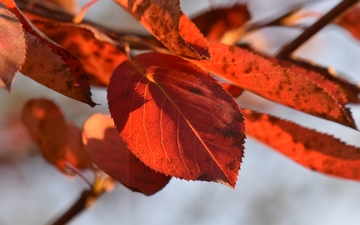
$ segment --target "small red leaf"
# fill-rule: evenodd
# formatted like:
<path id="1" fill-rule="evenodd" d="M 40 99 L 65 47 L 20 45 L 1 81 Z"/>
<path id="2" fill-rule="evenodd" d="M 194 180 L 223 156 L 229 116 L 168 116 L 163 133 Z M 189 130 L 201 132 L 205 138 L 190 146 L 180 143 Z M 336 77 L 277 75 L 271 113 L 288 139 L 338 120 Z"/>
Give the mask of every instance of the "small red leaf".
<path id="1" fill-rule="evenodd" d="M 241 27 L 242 25 L 250 19 L 250 14 L 247 8 L 247 4 L 237 4 L 231 7 L 225 8 L 212 9 L 212 10 L 197 16 L 194 18 L 192 20 L 209 41 L 219 41 L 227 31 Z"/>
<path id="2" fill-rule="evenodd" d="M 79 24 L 63 23 L 47 21 L 36 20 L 32 23 L 53 41 L 70 51 L 77 57 L 84 67 L 89 77 L 89 81 L 91 85 L 103 86 L 107 86 L 111 76 L 117 66 L 122 62 L 127 59 L 127 55 L 125 53 L 114 41 L 104 34 L 93 27 L 88 25 Z"/>
<path id="3" fill-rule="evenodd" d="M 126 141 L 130 150 L 148 166 L 155 170 L 168 175 L 190 180 L 218 181 L 234 187 L 237 179 L 237 175 L 243 154 L 244 132 L 243 119 L 238 105 L 228 93 L 222 88 L 220 84 L 205 72 L 193 64 L 175 56 L 156 53 L 147 53 L 136 56 L 131 62 L 127 61 L 121 64 L 116 70 L 110 81 L 108 89 L 108 100 L 111 113 L 121 137 Z"/>
<path id="4" fill-rule="evenodd" d="M 335 138 L 329 135 L 318 132 L 314 130 L 308 129 L 294 123 L 280 119 L 270 115 L 255 112 L 246 109 L 243 111 L 246 122 L 247 134 L 261 142 L 270 146 L 281 153 L 300 164 L 312 170 L 326 174 L 343 178 L 356 180 L 360 180 L 360 149 L 346 144 Z"/>
<path id="5" fill-rule="evenodd" d="M 126 145 L 116 130 L 113 120 L 109 116 L 101 114 L 94 114 L 85 122 L 83 127 L 84 141 L 86 144 L 85 149 L 96 165 L 102 170 L 131 190 L 140 192 L 146 195 L 151 195 L 161 190 L 169 181 L 171 177 L 157 172 L 151 169 L 144 164 L 130 152 Z"/>
<path id="6" fill-rule="evenodd" d="M 194 62 L 206 70 L 221 77 L 238 86 L 268 99 L 293 108 L 306 113 L 336 122 L 356 129 L 356 127 L 347 110 L 326 91 L 312 81 L 308 79 L 304 76 L 283 68 L 274 64 L 262 57 L 243 49 L 214 42 L 209 43 L 209 49 L 212 56 L 212 60 L 199 62 Z"/>
<path id="7" fill-rule="evenodd" d="M 360 4 L 358 4 L 358 5 L 351 10 L 352 11 L 347 12 L 347 14 L 338 21 L 336 23 L 348 30 L 356 39 L 360 40 Z"/>
<path id="8" fill-rule="evenodd" d="M 186 38 L 181 37 L 183 33 L 180 34 L 180 17 L 183 15 L 180 9 L 180 5 L 179 0 L 142 0 L 138 1 L 132 0 L 114 0 L 131 14 L 151 33 L 171 51 L 179 55 L 187 58 L 201 60 L 210 58 L 207 48 L 207 43 L 203 36 L 201 40 L 197 40 L 194 47 L 191 42 L 187 42 Z M 201 45 L 197 45 L 204 42 L 205 46 Z M 200 33 L 195 35 L 199 37 Z"/>
<path id="9" fill-rule="evenodd" d="M 4 6 L 0 1 L 0 28 L 1 26 L 0 38 L 0 86 L 7 88 L 9 91 L 16 72 L 21 68 L 21 66 L 25 60 L 26 48 L 24 33 L 22 26 L 20 22 L 15 15 L 8 10 L 6 6 Z"/>
<path id="10" fill-rule="evenodd" d="M 72 175 L 73 173 L 71 166 L 79 169 L 92 168 L 92 162 L 84 151 L 84 147 L 82 141 L 82 137 L 80 129 L 73 125 L 66 123 L 60 110 L 52 101 L 44 99 L 34 99 L 27 102 L 24 107 L 22 113 L 22 120 L 34 142 L 39 146 L 44 158 L 57 167 L 61 171 L 66 174 Z"/>
<path id="11" fill-rule="evenodd" d="M 243 89 L 237 86 L 231 84 L 225 83 L 220 84 L 224 87 L 224 89 L 228 91 L 230 95 L 231 95 L 235 98 L 240 96 L 243 92 Z"/>

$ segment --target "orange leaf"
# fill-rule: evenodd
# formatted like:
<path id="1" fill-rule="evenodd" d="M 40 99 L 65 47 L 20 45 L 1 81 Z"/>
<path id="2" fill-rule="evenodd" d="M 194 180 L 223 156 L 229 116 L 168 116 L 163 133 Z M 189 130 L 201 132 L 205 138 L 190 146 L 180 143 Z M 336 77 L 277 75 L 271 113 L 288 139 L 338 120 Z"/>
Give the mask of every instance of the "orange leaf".
<path id="1" fill-rule="evenodd" d="M 213 60 L 198 62 L 196 64 L 208 71 L 221 77 L 242 88 L 250 91 L 263 97 L 309 114 L 340 123 L 349 127 L 356 128 L 356 126 L 351 118 L 349 118 L 348 112 L 326 91 L 313 82 L 302 75 L 283 68 L 274 64 L 262 57 L 240 48 L 229 46 L 215 42 L 209 43 L 210 52 Z"/>
<path id="2" fill-rule="evenodd" d="M 123 50 L 110 38 L 90 25 L 53 22 L 49 21 L 33 20 L 33 24 L 53 41 L 70 51 L 77 57 L 84 67 L 89 77 L 89 81 L 91 85 L 103 86 L 107 86 L 111 76 L 117 66 L 122 62 L 127 59 L 127 56 Z"/>
<path id="3" fill-rule="evenodd" d="M 360 149 L 352 146 L 347 145 L 339 140 L 329 135 L 317 132 L 313 130 L 302 127 L 294 123 L 287 121 L 265 114 L 255 112 L 246 109 L 243 111 L 246 124 L 247 134 L 261 142 L 270 146 L 281 153 L 300 164 L 315 171 L 338 177 L 356 180 L 360 180 Z"/>
<path id="4" fill-rule="evenodd" d="M 26 48 L 24 33 L 22 26 L 20 22 L 14 14 L 12 14 L 0 1 L 0 25 L 1 29 L 0 36 L 0 82 L 0 86 L 7 88 L 9 91 L 11 84 L 16 72 L 21 68 L 21 66 L 25 60 Z"/>
<path id="5" fill-rule="evenodd" d="M 60 110 L 52 101 L 44 99 L 34 99 L 28 101 L 25 105 L 22 112 L 22 120 L 28 131 L 30 136 L 39 147 L 42 153 L 44 158 L 54 165 L 65 174 L 73 175 L 72 166 L 79 169 L 92 168 L 92 163 L 84 150 L 81 132 L 79 128 L 71 124 L 66 123 Z"/>
<path id="6" fill-rule="evenodd" d="M 132 191 L 140 192 L 146 195 L 151 195 L 161 190 L 169 181 L 172 177 L 156 172 L 148 167 L 132 154 L 116 130 L 113 120 L 109 116 L 101 114 L 93 114 L 84 124 L 83 131 L 84 137 L 85 149 L 96 165 L 102 170 L 117 180 Z"/>
<path id="7" fill-rule="evenodd" d="M 120 5 L 137 19 L 142 25 L 171 51 L 181 56 L 191 59 L 201 60 L 210 58 L 207 48 L 207 42 L 203 36 L 199 33 L 194 35 L 200 38 L 194 44 L 181 35 L 185 34 L 180 32 L 180 17 L 187 17 L 181 12 L 179 0 L 142 0 L 138 1 L 132 0 L 113 0 Z"/>
<path id="8" fill-rule="evenodd" d="M 108 89 L 108 99 L 110 111 L 119 132 L 133 154 L 151 168 L 164 174 L 190 180 L 200 180 L 221 182 L 234 187 L 237 179 L 237 175 L 243 154 L 244 132 L 243 119 L 238 105 L 233 99 L 221 86 L 217 81 L 195 65 L 176 56 L 154 53 L 147 53 L 136 56 L 131 62 L 127 61 L 121 64 L 116 70 L 110 81 Z"/>
<path id="9" fill-rule="evenodd" d="M 95 103 L 91 99 L 90 87 L 86 73 L 83 67 L 76 57 L 73 54 L 57 45 L 50 40 L 33 26 L 21 12 L 16 5 L 13 0 L 0 0 L 20 21 L 25 31 L 25 36 L 27 44 L 26 55 L 26 59 L 21 68 L 21 72 L 25 75 L 38 82 L 62 94 L 90 105 L 94 107 Z"/>
<path id="10" fill-rule="evenodd" d="M 192 20 L 203 34 L 204 34 L 209 41 L 219 41 L 226 32 L 240 27 L 246 22 L 250 19 L 250 14 L 247 8 L 247 4 L 237 4 L 231 7 L 225 8 L 212 9 L 212 10 L 197 16 L 194 18 Z"/>

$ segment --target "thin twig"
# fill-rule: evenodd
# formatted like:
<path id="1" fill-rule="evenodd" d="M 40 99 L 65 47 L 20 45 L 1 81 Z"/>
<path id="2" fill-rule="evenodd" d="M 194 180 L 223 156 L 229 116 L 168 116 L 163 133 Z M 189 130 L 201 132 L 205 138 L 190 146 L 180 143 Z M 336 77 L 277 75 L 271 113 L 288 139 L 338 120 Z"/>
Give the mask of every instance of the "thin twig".
<path id="1" fill-rule="evenodd" d="M 277 58 L 281 58 L 283 59 L 287 58 L 291 58 L 291 54 L 304 43 L 320 30 L 329 23 L 352 7 L 359 1 L 357 0 L 343 0 L 335 7 L 326 14 L 315 23 L 311 26 L 305 30 L 305 31 L 289 44 L 287 45 L 278 52 L 276 56 Z"/>

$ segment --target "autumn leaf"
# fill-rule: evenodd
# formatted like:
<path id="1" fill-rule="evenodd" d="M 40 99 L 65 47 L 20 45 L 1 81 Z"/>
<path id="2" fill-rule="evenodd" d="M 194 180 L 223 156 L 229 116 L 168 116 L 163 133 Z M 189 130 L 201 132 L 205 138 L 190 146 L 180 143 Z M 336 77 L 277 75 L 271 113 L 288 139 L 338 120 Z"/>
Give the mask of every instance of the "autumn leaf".
<path id="1" fill-rule="evenodd" d="M 298 74 L 300 74 L 307 78 L 308 80 L 312 81 L 317 85 L 328 92 L 341 106 L 345 106 L 349 101 L 347 96 L 343 89 L 342 89 L 340 85 L 338 85 L 327 78 L 324 74 L 320 73 L 315 70 L 303 67 L 295 64 L 290 61 L 286 60 L 279 60 L 274 58 L 270 58 L 269 60 L 276 64 L 282 66 L 280 67 L 286 68 Z M 343 109 L 348 121 L 351 121 L 354 125 L 355 123 L 354 119 L 353 119 L 349 108 L 344 107 Z M 356 94 L 358 93 L 354 94 L 357 98 Z M 301 63 L 304 64 L 306 63 Z"/>
<path id="2" fill-rule="evenodd" d="M 221 84 L 225 90 L 227 90 L 231 96 L 235 97 L 234 98 L 238 97 L 243 93 L 243 89 L 237 86 L 227 83 L 221 83 Z"/>
<path id="3" fill-rule="evenodd" d="M 360 4 L 358 4 L 358 5 L 348 12 L 347 13 L 346 15 L 336 22 L 336 23 L 349 31 L 356 39 L 360 40 Z"/>
<path id="4" fill-rule="evenodd" d="M 73 54 L 57 45 L 54 43 L 32 25 L 21 12 L 17 7 L 13 0 L 0 0 L 18 19 L 22 24 L 24 30 L 27 45 L 26 54 L 26 59 L 20 70 L 23 74 L 40 83 L 62 94 L 90 105 L 94 107 L 95 103 L 91 99 L 90 87 L 86 73 L 82 65 Z"/>
<path id="5" fill-rule="evenodd" d="M 318 65 L 299 59 L 290 59 L 286 65 L 290 63 L 291 67 L 295 67 L 300 68 L 304 71 L 305 76 L 309 79 L 315 82 L 320 86 L 330 92 L 340 103 L 344 105 L 348 103 L 360 103 L 359 95 L 360 91 L 360 87 L 343 78 L 338 74 L 331 68 L 322 67 Z M 280 65 L 283 67 L 285 65 Z"/>
<path id="6" fill-rule="evenodd" d="M 247 4 L 237 4 L 231 7 L 224 7 L 210 10 L 210 11 L 201 14 L 192 19 L 201 32 L 210 41 L 218 41 L 222 38 L 225 33 L 229 31 L 240 27 L 246 22 L 250 19 L 250 13 L 247 8 Z"/>
<path id="7" fill-rule="evenodd" d="M 11 84 L 16 72 L 21 68 L 21 66 L 25 60 L 26 48 L 25 36 L 20 22 L 15 15 L 8 10 L 7 7 L 0 2 L 0 28 L 1 26 L 0 38 L 0 86 L 6 88 L 10 91 Z"/>
<path id="8" fill-rule="evenodd" d="M 314 130 L 308 129 L 294 123 L 280 119 L 270 115 L 255 112 L 248 109 L 243 110 L 248 135 L 265 144 L 273 148 L 277 151 L 298 163 L 312 170 L 333 176 L 355 180 L 360 180 L 360 149 L 346 144 L 337 139 L 332 136 L 318 132 Z"/>
<path id="9" fill-rule="evenodd" d="M 127 56 L 117 43 L 103 33 L 99 31 L 95 28 L 89 25 L 79 24 L 65 23 L 37 20 L 33 20 L 32 23 L 53 41 L 70 51 L 79 59 L 87 73 L 91 85 L 102 86 L 107 86 L 111 76 L 117 66 L 122 62 L 127 59 Z"/>
<path id="10" fill-rule="evenodd" d="M 293 108 L 303 112 L 342 124 L 356 129 L 356 126 L 346 110 L 342 106 L 339 102 L 334 99 L 329 93 L 313 82 L 302 75 L 298 74 L 274 64 L 262 57 L 245 50 L 233 46 L 229 46 L 212 41 L 209 45 L 210 53 L 212 56 L 212 60 L 199 62 L 194 62 L 199 66 L 208 71 L 225 79 L 231 83 L 268 99 Z"/>
<path id="11" fill-rule="evenodd" d="M 134 191 L 140 192 L 146 195 L 151 195 L 161 190 L 169 181 L 171 177 L 157 172 L 149 168 L 133 155 L 119 135 L 116 129 L 113 121 L 108 115 L 100 114 L 94 114 L 84 123 L 83 130 L 85 149 L 95 164 L 102 170 L 131 190 Z"/>
<path id="12" fill-rule="evenodd" d="M 237 175 L 243 154 L 244 132 L 243 119 L 238 105 L 233 99 L 221 86 L 217 81 L 195 65 L 176 56 L 154 53 L 147 53 L 136 56 L 133 60 L 122 63 L 115 71 L 108 88 L 108 97 L 109 109 L 120 134 L 134 155 L 151 168 L 164 174 L 190 180 L 218 181 L 234 187 L 237 179 Z"/>
<path id="13" fill-rule="evenodd" d="M 180 31 L 180 21 L 181 17 L 186 19 L 186 15 L 181 12 L 179 0 L 142 0 L 138 1 L 132 0 L 113 0 L 126 10 L 139 21 L 142 25 L 171 51 L 183 57 L 200 60 L 210 58 L 207 47 L 207 40 L 199 33 L 193 34 L 199 37 L 194 44 L 181 35 L 185 34 Z"/>
<path id="14" fill-rule="evenodd" d="M 44 158 L 52 164 L 54 164 L 59 170 L 65 174 L 70 175 L 74 174 L 73 168 L 81 169 L 92 168 L 92 162 L 84 150 L 82 139 L 82 134 L 79 128 L 74 125 L 66 123 L 60 110 L 52 101 L 45 99 L 32 99 L 26 103 L 22 111 L 22 120 L 28 131 L 31 138 L 39 147 Z"/>

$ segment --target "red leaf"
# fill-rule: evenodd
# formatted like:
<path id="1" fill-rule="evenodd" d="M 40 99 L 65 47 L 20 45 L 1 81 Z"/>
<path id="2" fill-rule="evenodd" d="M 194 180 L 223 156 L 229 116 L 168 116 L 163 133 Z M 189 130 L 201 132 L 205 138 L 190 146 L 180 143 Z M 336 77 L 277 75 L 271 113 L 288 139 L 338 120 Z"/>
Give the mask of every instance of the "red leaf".
<path id="1" fill-rule="evenodd" d="M 164 174 L 190 180 L 218 181 L 234 187 L 243 154 L 244 132 L 243 120 L 239 107 L 230 95 L 210 76 L 195 65 L 176 56 L 154 53 L 137 55 L 131 62 L 127 61 L 121 64 L 116 70 L 110 81 L 108 89 L 108 100 L 111 113 L 121 137 L 126 141 L 130 150 L 149 167 Z"/>
<path id="2" fill-rule="evenodd" d="M 109 116 L 101 114 L 94 114 L 84 123 L 83 132 L 86 144 L 85 149 L 96 165 L 102 170 L 117 180 L 131 190 L 140 192 L 146 195 L 151 195 L 161 190 L 169 181 L 171 177 L 157 172 L 149 168 L 131 153 L 122 139 L 119 135 L 116 129 L 113 121 Z"/>
<path id="3" fill-rule="evenodd" d="M 220 84 L 222 85 L 224 89 L 228 91 L 230 95 L 231 95 L 235 98 L 240 96 L 243 92 L 243 89 L 237 86 L 231 84 L 225 83 Z"/>
<path id="4" fill-rule="evenodd" d="M 347 14 L 338 21 L 336 23 L 348 30 L 356 39 L 360 40 L 360 14 L 359 16 L 360 10 L 360 3 L 359 5 L 352 9 L 351 11 L 347 12 Z"/>
<path id="5" fill-rule="evenodd" d="M 179 55 L 187 58 L 201 60 L 210 58 L 207 48 L 207 43 L 200 33 L 195 35 L 201 38 L 196 41 L 195 45 L 182 36 L 185 33 L 180 33 L 180 17 L 184 18 L 180 8 L 179 0 L 142 0 L 138 1 L 132 0 L 114 0 L 131 14 L 151 33 L 171 51 Z"/>
<path id="6" fill-rule="evenodd" d="M 7 88 L 9 91 L 11 84 L 16 72 L 21 68 L 21 66 L 25 60 L 26 48 L 24 33 L 22 26 L 20 22 L 14 14 L 12 14 L 0 1 L 0 28 L 1 26 L 0 38 L 0 86 Z"/>
<path id="7" fill-rule="evenodd" d="M 209 61 L 195 62 L 201 67 L 217 75 L 242 88 L 250 91 L 263 97 L 309 114 L 340 123 L 349 127 L 356 128 L 356 126 L 351 118 L 349 118 L 348 112 L 326 91 L 304 76 L 285 69 L 272 63 L 264 58 L 242 49 L 233 46 L 229 46 L 219 43 L 213 42 L 208 45 L 213 59 Z"/>
<path id="8" fill-rule="evenodd" d="M 89 81 L 91 85 L 103 86 L 107 86 L 111 76 L 117 66 L 122 62 L 127 59 L 127 56 L 121 48 L 110 38 L 95 28 L 88 25 L 84 25 L 67 23 L 60 23 L 56 22 L 35 20 L 33 24 L 53 41 L 70 51 L 77 57 L 84 67 L 89 77 Z"/>
<path id="9" fill-rule="evenodd" d="M 347 145 L 339 140 L 329 135 L 317 132 L 313 130 L 302 127 L 294 123 L 287 121 L 265 114 L 254 112 L 245 108 L 244 113 L 246 123 L 247 134 L 264 143 L 270 146 L 279 152 L 300 164 L 312 170 L 334 176 L 356 180 L 360 180 L 360 149 L 352 146 Z"/>
<path id="10" fill-rule="evenodd" d="M 212 10 L 197 16 L 194 18 L 192 20 L 203 34 L 204 34 L 209 41 L 219 41 L 227 31 L 241 27 L 242 25 L 250 19 L 250 14 L 247 8 L 247 4 L 237 4 L 231 7 L 225 8 L 212 9 Z"/>
<path id="11" fill-rule="evenodd" d="M 34 27 L 26 18 L 17 7 L 13 0 L 1 0 L 1 2 L 7 6 L 12 13 L 15 14 L 22 24 L 25 31 L 25 35 L 27 43 L 26 62 L 22 65 L 21 72 L 38 82 L 62 94 L 93 106 L 95 105 L 91 99 L 90 87 L 86 73 L 81 64 L 73 54 L 55 44 Z"/>
<path id="12" fill-rule="evenodd" d="M 92 168 L 92 162 L 84 151 L 84 147 L 82 141 L 82 137 L 80 129 L 73 125 L 66 123 L 60 110 L 52 101 L 44 99 L 34 99 L 27 102 L 24 107 L 22 113 L 22 120 L 28 130 L 30 136 L 40 148 L 44 158 L 57 167 L 61 171 L 66 174 L 72 175 L 73 173 L 71 166 L 79 169 Z"/>

